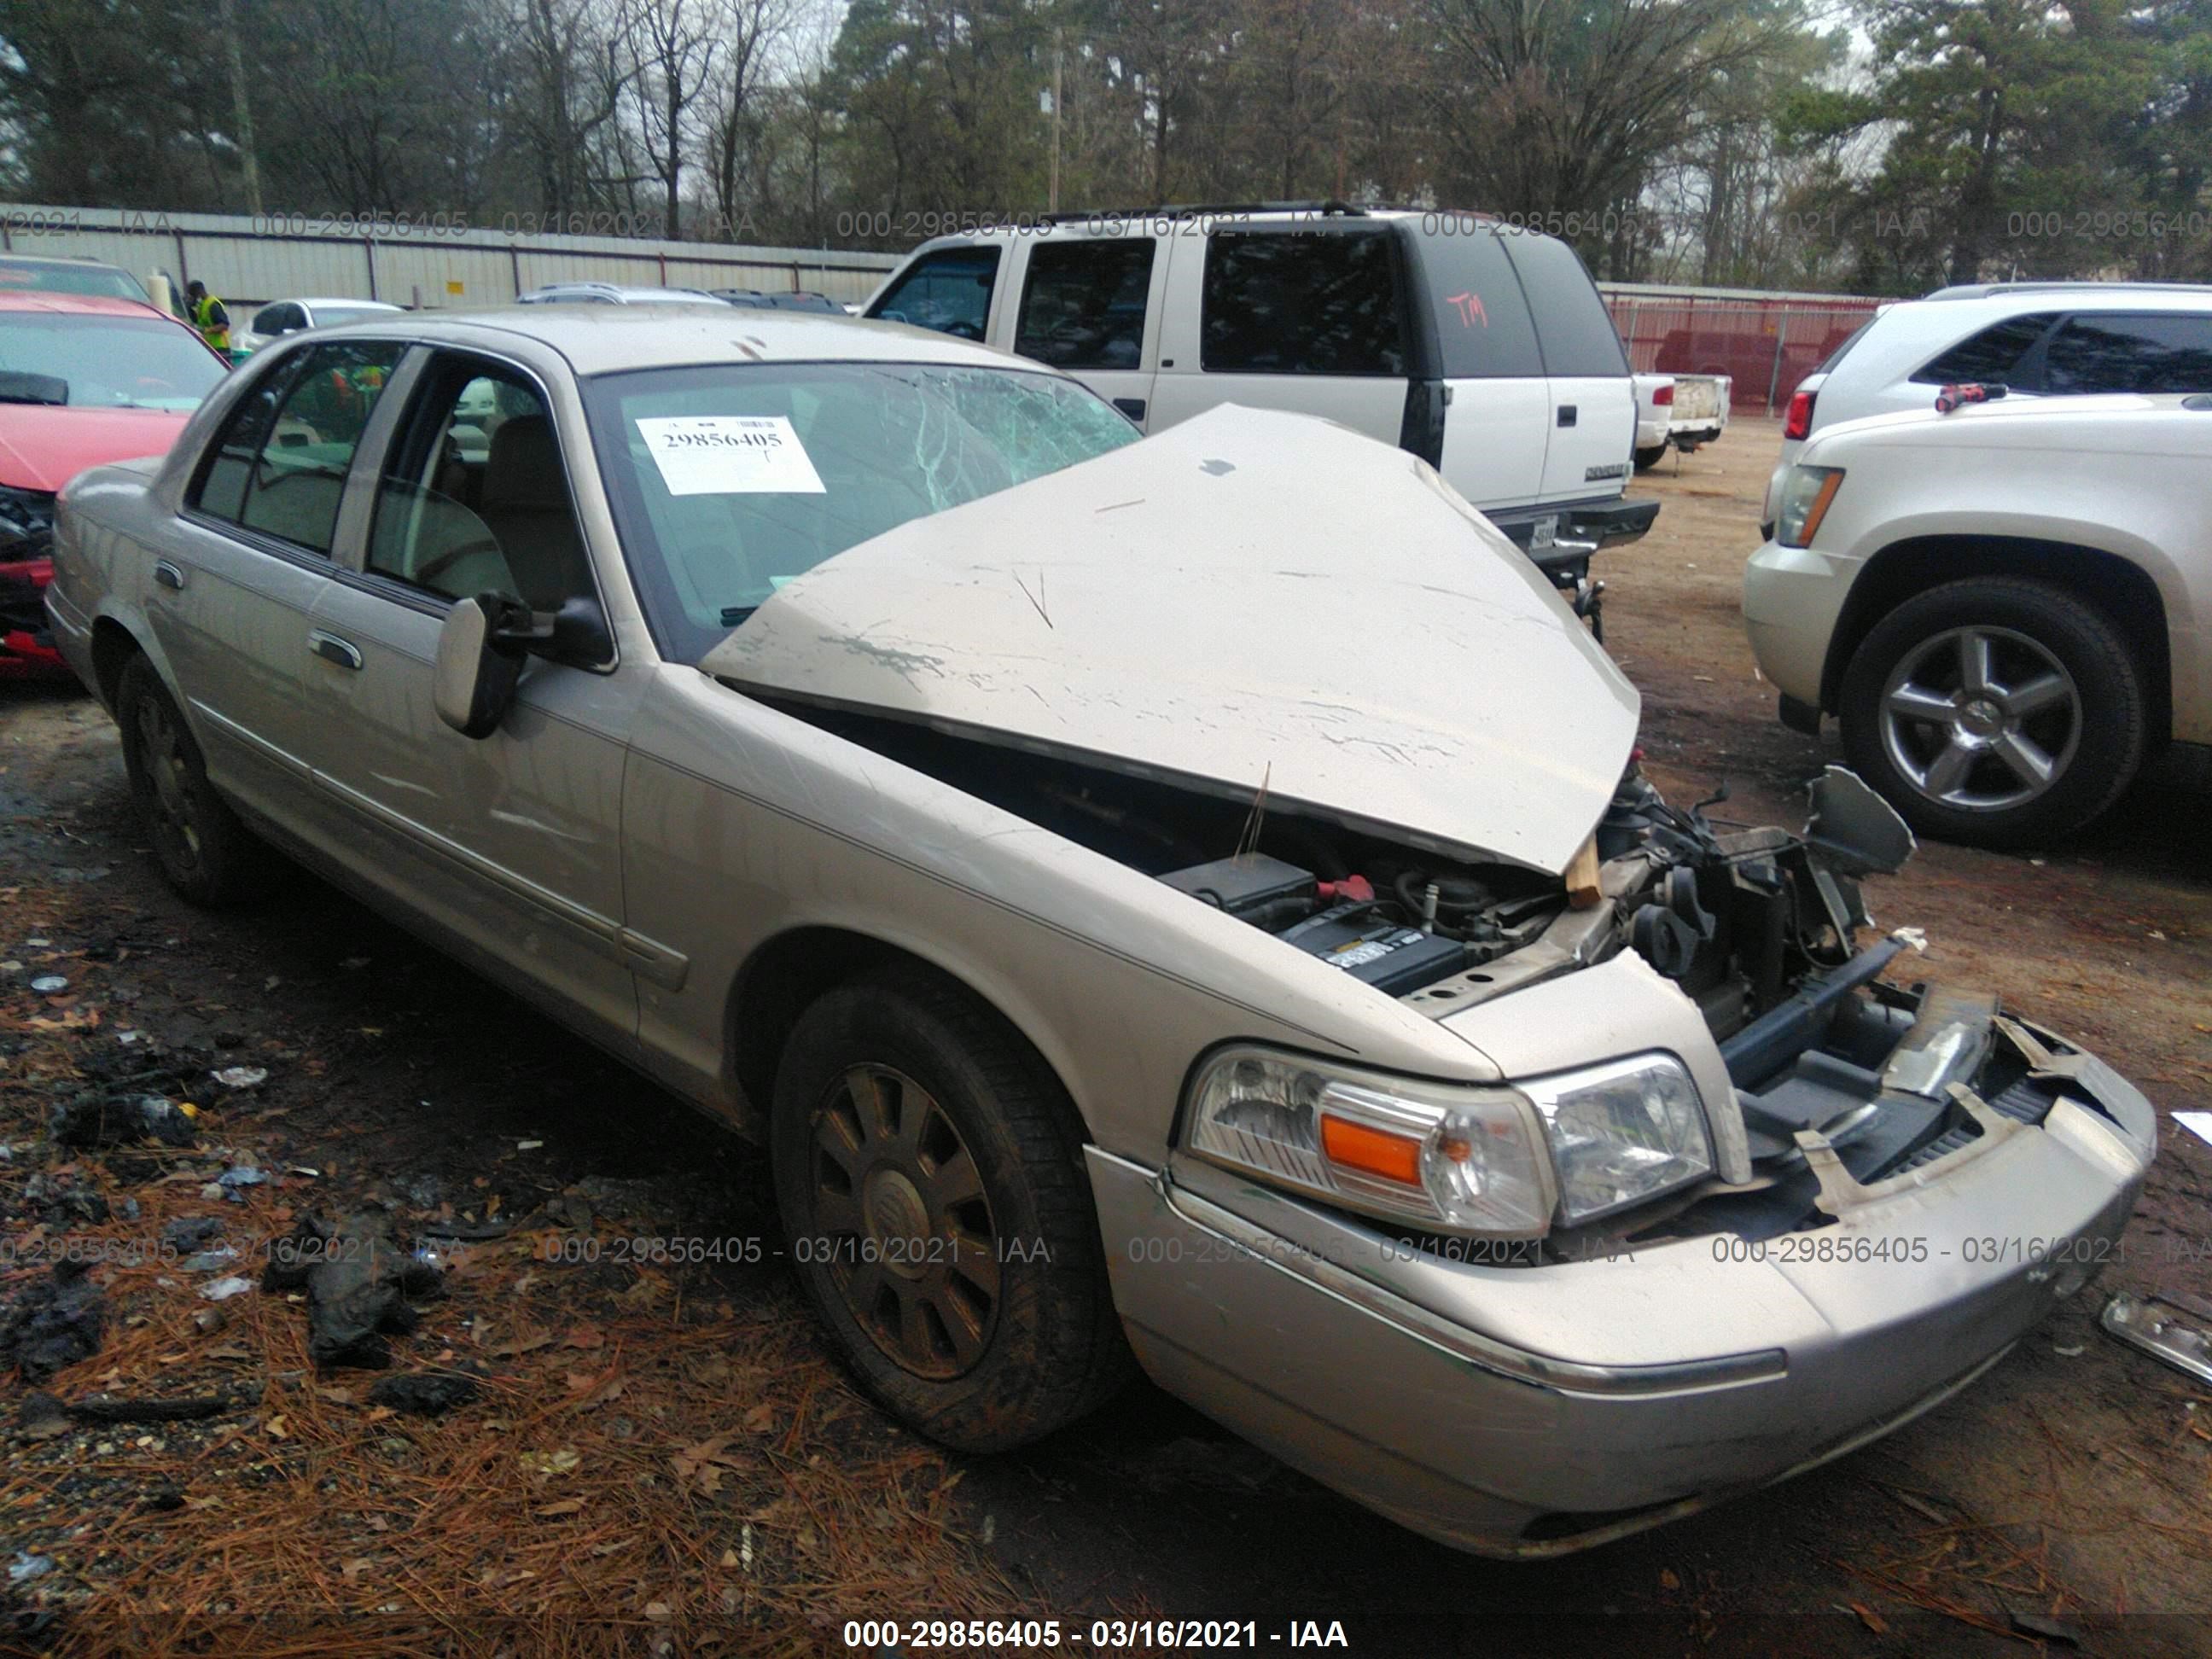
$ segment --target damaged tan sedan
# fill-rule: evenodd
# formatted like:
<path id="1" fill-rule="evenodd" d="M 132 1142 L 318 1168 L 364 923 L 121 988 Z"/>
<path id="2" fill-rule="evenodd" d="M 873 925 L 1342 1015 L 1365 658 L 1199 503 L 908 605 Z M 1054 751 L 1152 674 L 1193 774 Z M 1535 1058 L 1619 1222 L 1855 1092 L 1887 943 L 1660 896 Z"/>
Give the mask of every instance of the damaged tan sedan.
<path id="1" fill-rule="evenodd" d="M 768 1146 L 794 1268 L 858 1376 L 891 1413 L 952 1447 L 1000 1449 L 1069 1424 L 1139 1364 L 1164 1387 L 1316 1478 L 1415 1529 L 1479 1552 L 1535 1557 L 1597 1543 L 1839 1455 L 1963 1388 L 2096 1270 L 2125 1221 L 2154 1149 L 2148 1103 L 2097 1060 L 1967 992 L 1899 988 L 1880 975 L 1911 941 L 1866 935 L 1856 880 L 1910 854 L 1902 824 L 1847 773 L 1820 781 L 1804 832 L 1736 828 L 1663 802 L 1633 764 L 1638 696 L 1529 562 L 1415 458 L 1316 420 L 1225 408 L 1147 439 L 1073 380 L 938 334 L 804 315 L 577 308 L 385 319 L 272 347 L 206 403 L 168 459 L 85 473 L 63 495 L 51 606 L 56 640 L 116 715 L 155 854 L 180 893 L 213 902 L 249 892 L 264 842 L 289 850 Z"/>

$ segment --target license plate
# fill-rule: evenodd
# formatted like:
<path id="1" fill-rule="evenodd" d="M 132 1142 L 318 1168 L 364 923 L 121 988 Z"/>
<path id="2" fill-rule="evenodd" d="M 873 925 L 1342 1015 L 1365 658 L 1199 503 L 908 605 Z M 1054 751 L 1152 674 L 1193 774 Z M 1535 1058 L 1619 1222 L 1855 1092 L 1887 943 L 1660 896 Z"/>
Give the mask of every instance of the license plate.
<path id="1" fill-rule="evenodd" d="M 1532 550 L 1547 550 L 1555 545 L 1558 523 L 1557 515 L 1538 518 L 1532 526 L 1529 546 Z"/>

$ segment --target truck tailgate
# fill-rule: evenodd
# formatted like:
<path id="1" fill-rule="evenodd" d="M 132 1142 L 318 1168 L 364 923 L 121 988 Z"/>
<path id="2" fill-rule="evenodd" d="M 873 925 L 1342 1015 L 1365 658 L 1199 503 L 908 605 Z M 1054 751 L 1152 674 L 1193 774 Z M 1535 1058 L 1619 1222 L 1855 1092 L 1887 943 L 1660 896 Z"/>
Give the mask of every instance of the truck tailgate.
<path id="1" fill-rule="evenodd" d="M 1672 415 L 1674 423 L 1688 421 L 1718 420 L 1723 412 L 1721 399 L 1721 382 L 1713 376 L 1677 375 Z"/>

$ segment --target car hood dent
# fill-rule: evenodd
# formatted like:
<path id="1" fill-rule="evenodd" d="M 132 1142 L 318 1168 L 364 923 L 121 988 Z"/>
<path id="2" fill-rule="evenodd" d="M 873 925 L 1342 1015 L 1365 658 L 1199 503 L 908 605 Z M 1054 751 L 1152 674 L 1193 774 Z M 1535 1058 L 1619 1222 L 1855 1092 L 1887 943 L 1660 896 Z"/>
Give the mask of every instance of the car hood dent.
<path id="1" fill-rule="evenodd" d="M 702 661 L 702 670 L 740 688 L 873 712 L 1249 798 L 1257 796 L 1455 854 L 1561 872 L 1600 817 L 1630 754 L 1639 707 L 1637 694 L 1528 559 L 1416 458 L 1320 420 L 1226 406 L 1092 461 L 902 526 L 848 550 L 787 584 Z"/>

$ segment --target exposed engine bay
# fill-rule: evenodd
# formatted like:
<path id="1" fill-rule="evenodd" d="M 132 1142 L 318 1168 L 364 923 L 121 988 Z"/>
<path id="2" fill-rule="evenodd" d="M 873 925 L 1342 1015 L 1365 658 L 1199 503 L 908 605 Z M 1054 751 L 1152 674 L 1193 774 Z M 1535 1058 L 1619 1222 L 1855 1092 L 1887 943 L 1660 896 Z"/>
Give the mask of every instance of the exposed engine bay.
<path id="1" fill-rule="evenodd" d="M 1559 1232 L 1498 1259 L 1546 1259 L 1675 1237 L 1730 1231 L 1752 1241 L 1830 1223 L 1875 1185 L 1919 1170 L 2012 1125 L 2039 1125 L 2064 1091 L 2073 1052 L 2057 1038 L 2002 1015 L 1994 997 L 1883 981 L 1883 969 L 1920 942 L 1908 929 L 1858 947 L 1869 919 L 1857 882 L 1900 867 L 1916 848 L 1904 822 L 1854 775 L 1833 767 L 1811 787 L 1811 816 L 1802 832 L 1735 825 L 1706 816 L 1727 793 L 1685 810 L 1668 804 L 1632 761 L 1594 835 L 1595 857 L 1565 879 L 1514 865 L 1462 863 L 1255 798 L 1243 803 L 1178 785 L 863 714 L 763 699 L 1141 872 L 1438 1019 L 1632 950 L 1695 1003 L 1718 1045 L 1730 1079 L 1742 1121 L 1752 1155 L 1749 1182 L 1712 1181 L 1573 1234 Z"/>

